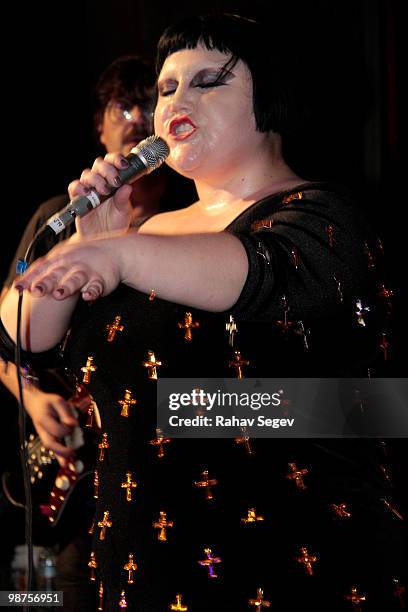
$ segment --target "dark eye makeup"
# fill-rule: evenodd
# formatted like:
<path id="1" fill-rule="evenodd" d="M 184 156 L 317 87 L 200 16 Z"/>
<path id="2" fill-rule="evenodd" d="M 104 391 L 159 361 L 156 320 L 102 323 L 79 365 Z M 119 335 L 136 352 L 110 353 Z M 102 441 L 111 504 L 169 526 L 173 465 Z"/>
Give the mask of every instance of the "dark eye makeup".
<path id="1" fill-rule="evenodd" d="M 225 69 L 222 69 L 216 72 L 212 70 L 205 69 L 200 71 L 195 75 L 190 84 L 193 87 L 203 89 L 208 89 L 221 86 L 226 85 L 229 80 L 235 77 L 233 73 Z M 159 95 L 163 97 L 169 96 L 176 91 L 178 83 L 172 80 L 167 82 L 165 81 L 158 86 Z"/>

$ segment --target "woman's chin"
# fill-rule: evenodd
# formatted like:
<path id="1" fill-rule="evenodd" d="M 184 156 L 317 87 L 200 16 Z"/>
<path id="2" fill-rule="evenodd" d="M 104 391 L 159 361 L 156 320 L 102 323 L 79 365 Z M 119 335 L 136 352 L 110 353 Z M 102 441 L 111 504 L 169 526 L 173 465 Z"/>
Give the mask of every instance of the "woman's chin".
<path id="1" fill-rule="evenodd" d="M 172 150 L 170 155 L 166 161 L 168 165 L 178 173 L 188 177 L 193 178 L 195 174 L 200 167 L 201 163 L 199 156 L 195 155 L 188 154 L 187 152 L 178 150 L 176 151 Z"/>

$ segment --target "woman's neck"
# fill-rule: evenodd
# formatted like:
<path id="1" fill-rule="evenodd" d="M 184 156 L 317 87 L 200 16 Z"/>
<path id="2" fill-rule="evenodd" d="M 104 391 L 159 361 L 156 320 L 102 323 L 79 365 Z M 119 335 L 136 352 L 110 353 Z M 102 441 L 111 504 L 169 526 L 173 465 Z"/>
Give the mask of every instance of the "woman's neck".
<path id="1" fill-rule="evenodd" d="M 295 186 L 304 181 L 293 172 L 282 158 L 277 162 L 259 165 L 251 171 L 246 168 L 244 172 L 235 171 L 234 175 L 227 181 L 224 176 L 220 183 L 196 180 L 196 186 L 199 199 L 198 205 L 208 214 L 221 214 L 226 209 L 237 203 L 248 203 L 248 205 L 266 196 Z"/>
<path id="2" fill-rule="evenodd" d="M 195 182 L 199 200 L 197 204 L 206 214 L 215 215 L 221 214 L 233 204 L 238 204 L 242 207 L 247 201 L 248 205 L 266 196 L 294 186 L 303 181 L 286 163 L 282 157 L 281 148 L 281 138 L 279 134 L 268 133 L 260 144 L 259 148 L 244 156 L 240 165 L 234 165 L 229 172 L 224 167 L 221 171 L 213 173 L 210 177 L 197 177 Z"/>

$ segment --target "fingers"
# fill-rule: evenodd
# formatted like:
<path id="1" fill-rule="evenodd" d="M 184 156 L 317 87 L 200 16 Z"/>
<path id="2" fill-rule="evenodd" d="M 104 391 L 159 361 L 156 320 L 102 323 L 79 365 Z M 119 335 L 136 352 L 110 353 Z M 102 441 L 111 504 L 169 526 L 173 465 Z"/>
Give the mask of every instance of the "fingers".
<path id="1" fill-rule="evenodd" d="M 25 289 L 29 290 L 34 297 L 41 297 L 47 294 L 52 294 L 56 300 L 62 300 L 73 295 L 78 292 L 86 285 L 91 286 L 91 290 L 95 295 L 94 299 L 100 295 L 104 289 L 103 282 L 98 278 L 91 278 L 96 275 L 93 275 L 87 264 L 79 263 L 70 267 L 62 265 L 56 265 L 47 267 L 47 261 L 39 263 L 35 263 L 32 268 L 28 269 L 22 277 L 16 279 L 15 286 L 19 291 Z"/>
<path id="2" fill-rule="evenodd" d="M 54 451 L 56 454 L 66 458 L 71 457 L 75 453 L 75 449 L 66 446 L 59 441 L 59 439 L 52 435 L 40 425 L 37 425 L 36 428 L 39 435 L 45 447 L 49 449 Z"/>
<path id="3" fill-rule="evenodd" d="M 51 269 L 36 277 L 36 279 L 32 281 L 31 286 L 31 292 L 34 297 L 40 297 L 46 294 L 52 293 L 58 288 L 62 278 L 64 278 L 66 274 L 66 268 L 61 266 Z"/>
<path id="4" fill-rule="evenodd" d="M 14 287 L 19 291 L 26 289 L 30 290 L 34 297 L 40 297 L 52 291 L 58 284 L 59 280 L 66 272 L 66 267 L 61 265 L 52 267 L 50 265 L 46 258 L 40 258 L 21 276 L 16 278 L 14 282 Z"/>
<path id="5" fill-rule="evenodd" d="M 89 191 L 89 189 L 93 189 L 104 195 L 109 195 L 115 189 L 119 188 L 122 183 L 117 171 L 125 168 L 129 165 L 124 156 L 116 155 L 112 163 L 108 160 L 98 157 L 95 161 L 91 169 L 87 168 L 82 173 L 79 180 L 71 183 L 69 187 L 69 194 L 71 198 L 79 195 L 86 195 Z"/>
<path id="6" fill-rule="evenodd" d="M 102 278 L 82 269 L 74 269 L 68 271 L 59 281 L 58 285 L 52 291 L 53 297 L 58 300 L 65 299 L 80 291 L 84 300 L 87 301 L 92 301 L 103 295 L 105 290 L 105 285 Z"/>
<path id="7" fill-rule="evenodd" d="M 79 267 L 77 266 L 65 272 L 50 289 L 48 293 L 52 292 L 54 298 L 58 300 L 65 299 L 81 290 L 90 280 L 90 273 L 87 267 Z M 50 286 L 50 283 L 47 284 L 47 290 Z"/>
<path id="8" fill-rule="evenodd" d="M 90 190 L 94 190 L 103 195 L 109 195 L 116 191 L 115 196 L 104 203 L 103 214 L 99 210 L 95 218 L 95 210 L 85 219 L 76 219 L 77 231 L 82 235 L 91 235 L 100 232 L 128 228 L 131 221 L 133 210 L 130 197 L 133 188 L 129 185 L 122 185 L 118 172 L 128 167 L 129 163 L 123 155 L 116 153 L 106 155 L 104 159 L 97 158 L 91 168 L 85 169 L 82 173 L 80 179 L 70 183 L 68 190 L 70 199 L 89 194 Z"/>
<path id="9" fill-rule="evenodd" d="M 94 278 L 81 289 L 82 298 L 86 301 L 91 301 L 95 300 L 103 295 L 105 290 L 105 287 L 102 279 Z"/>
<path id="10" fill-rule="evenodd" d="M 44 295 L 49 294 L 55 291 L 59 285 L 60 282 L 69 272 L 66 266 L 60 265 L 51 265 L 45 260 L 36 262 L 25 272 L 23 276 L 17 278 L 14 283 L 15 288 L 20 291 L 25 289 L 29 290 L 34 297 L 41 297 Z M 55 297 L 61 297 L 58 293 Z"/>
<path id="11" fill-rule="evenodd" d="M 104 178 L 107 184 L 116 188 L 122 184 L 118 174 L 118 170 L 122 170 L 128 167 L 129 163 L 126 158 L 119 154 L 109 155 L 108 153 L 104 158 L 98 157 L 95 161 L 92 167 L 92 172 L 99 175 Z"/>
<path id="12" fill-rule="evenodd" d="M 15 281 L 15 288 L 19 291 L 28 290 L 36 299 L 49 294 L 56 300 L 64 300 L 82 291 L 85 300 L 92 300 L 102 295 L 106 295 L 116 288 L 120 280 L 120 252 L 116 247 L 117 241 L 122 240 L 123 234 L 119 232 L 115 235 L 81 239 L 76 242 L 66 241 L 51 250 L 47 256 L 34 262 L 26 272 Z"/>
<path id="13" fill-rule="evenodd" d="M 111 171 L 104 167 L 99 173 L 94 170 L 95 163 L 91 170 L 87 169 L 83 171 L 80 177 L 80 181 L 84 189 L 85 195 L 90 190 L 94 190 L 103 195 L 109 195 L 113 190 L 121 185 L 120 179 L 115 179 L 115 182 L 113 182 L 116 174 L 116 170 Z M 105 174 L 100 174 L 102 170 Z M 109 181 L 110 178 L 112 182 Z"/>
<path id="14" fill-rule="evenodd" d="M 69 434 L 74 426 L 78 426 L 78 421 L 75 415 L 74 410 L 71 404 L 59 396 L 55 396 L 56 398 L 53 403 L 53 407 L 54 407 L 62 424 L 69 428 Z"/>
<path id="15" fill-rule="evenodd" d="M 78 179 L 71 182 L 68 187 L 68 193 L 70 200 L 71 200 L 76 197 L 85 195 L 90 192 L 89 191 L 89 187 L 87 186 L 82 184 L 79 179 Z"/>
<path id="16" fill-rule="evenodd" d="M 57 439 L 61 439 L 70 434 L 72 430 L 72 426 L 63 423 L 59 420 L 58 413 L 50 406 L 41 416 L 37 417 L 34 422 L 36 427 L 40 427 L 44 431 L 53 438 Z"/>
<path id="17" fill-rule="evenodd" d="M 82 173 L 79 180 L 75 180 L 69 184 L 68 191 L 70 198 L 86 195 L 90 189 L 95 190 L 104 195 L 109 195 L 113 190 L 121 186 L 121 181 L 118 174 L 118 170 L 126 168 L 129 165 L 126 159 L 120 155 L 115 155 L 112 161 L 98 157 L 91 168 L 86 168 Z"/>
<path id="18" fill-rule="evenodd" d="M 64 437 L 72 433 L 72 429 L 79 424 L 74 416 L 71 405 L 60 396 L 55 394 L 41 394 L 41 399 L 46 397 L 46 401 L 41 405 L 45 406 L 36 414 L 32 411 L 30 411 L 36 429 L 45 447 L 52 450 L 62 457 L 69 457 L 76 451 L 73 449 L 64 445 L 61 441 Z"/>
<path id="19" fill-rule="evenodd" d="M 114 167 L 119 170 L 124 169 L 126 169 L 129 165 L 129 163 L 125 157 L 119 153 L 108 153 L 104 158 L 105 163 L 112 165 Z"/>

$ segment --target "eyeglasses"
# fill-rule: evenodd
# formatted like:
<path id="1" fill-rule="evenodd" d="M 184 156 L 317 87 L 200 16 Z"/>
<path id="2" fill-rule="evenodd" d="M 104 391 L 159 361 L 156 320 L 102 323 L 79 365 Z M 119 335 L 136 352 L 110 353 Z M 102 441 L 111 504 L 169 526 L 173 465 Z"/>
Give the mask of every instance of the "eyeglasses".
<path id="1" fill-rule="evenodd" d="M 140 121 L 141 117 L 146 121 L 150 121 L 152 116 L 151 107 L 148 105 L 140 103 L 128 103 L 114 100 L 109 102 L 106 108 L 106 111 L 110 120 L 114 123 L 131 122 L 135 123 Z"/>

